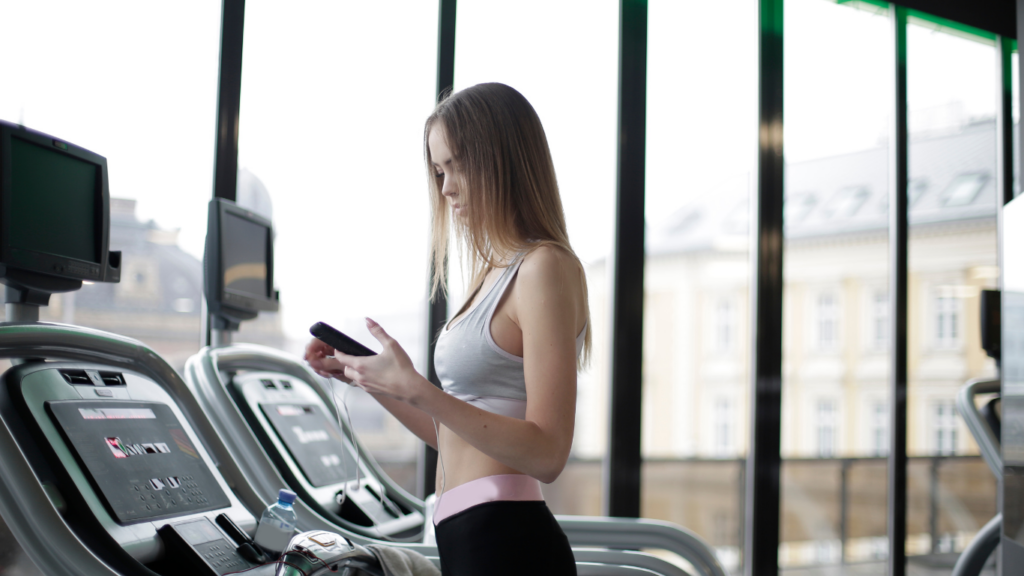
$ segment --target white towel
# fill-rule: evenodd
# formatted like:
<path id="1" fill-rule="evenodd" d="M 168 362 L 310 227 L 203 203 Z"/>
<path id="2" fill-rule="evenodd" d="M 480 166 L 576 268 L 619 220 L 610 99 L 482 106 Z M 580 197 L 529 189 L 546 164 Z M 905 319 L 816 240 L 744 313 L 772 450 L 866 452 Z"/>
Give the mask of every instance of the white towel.
<path id="1" fill-rule="evenodd" d="M 428 558 L 413 550 L 406 548 L 376 545 L 365 546 L 376 556 L 384 570 L 385 576 L 441 576 L 441 572 Z"/>

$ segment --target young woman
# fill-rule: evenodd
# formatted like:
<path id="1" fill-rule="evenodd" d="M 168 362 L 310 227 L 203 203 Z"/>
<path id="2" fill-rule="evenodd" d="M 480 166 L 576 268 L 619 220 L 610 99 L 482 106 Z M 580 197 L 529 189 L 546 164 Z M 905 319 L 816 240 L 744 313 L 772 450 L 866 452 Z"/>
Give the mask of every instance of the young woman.
<path id="1" fill-rule="evenodd" d="M 445 270 L 450 236 L 454 232 L 471 271 L 473 291 L 456 315 L 445 325 L 436 342 L 435 367 L 444 391 L 416 372 L 406 352 L 376 323 L 367 318 L 367 326 L 384 350 L 373 357 L 349 357 L 314 339 L 306 348 L 306 360 L 320 375 L 337 377 L 368 392 L 420 439 L 439 450 L 438 499 L 433 519 L 444 576 L 519 574 L 575 574 L 575 563 L 567 540 L 542 498 L 540 484 L 554 481 L 566 465 L 574 430 L 577 370 L 589 348 L 588 307 L 583 267 L 570 247 L 553 165 L 543 128 L 531 104 L 513 88 L 497 83 L 478 85 L 453 94 L 439 104 L 425 125 L 425 147 L 433 213 L 432 256 L 435 270 Z M 434 278 L 433 294 L 442 289 L 441 277 Z"/>

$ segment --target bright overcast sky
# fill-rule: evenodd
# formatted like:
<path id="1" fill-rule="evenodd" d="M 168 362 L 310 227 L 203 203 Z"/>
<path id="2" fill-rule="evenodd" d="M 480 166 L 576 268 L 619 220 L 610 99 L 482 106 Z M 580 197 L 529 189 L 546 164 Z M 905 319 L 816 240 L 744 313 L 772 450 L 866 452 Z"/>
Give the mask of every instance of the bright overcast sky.
<path id="1" fill-rule="evenodd" d="M 435 78 L 437 3 L 248 0 L 240 136 L 240 163 L 263 181 L 271 194 L 277 231 L 277 273 L 287 334 L 298 339 L 313 320 L 328 320 L 347 327 L 365 314 L 397 320 L 424 314 L 428 221 L 422 149 L 423 120 L 431 112 Z M 82 145 L 109 158 L 112 196 L 138 199 L 138 216 L 181 231 L 181 247 L 201 258 L 212 180 L 220 2 L 197 1 L 170 3 L 0 0 L 0 51 L 17 57 L 0 58 L 0 116 Z M 613 0 L 524 0 L 514 3 L 459 0 L 455 87 L 490 81 L 508 82 L 535 105 L 548 133 L 574 246 L 587 262 L 604 257 L 610 247 L 615 169 L 617 3 Z M 647 216 L 654 227 L 688 202 L 710 195 L 751 170 L 756 134 L 756 0 L 650 1 L 649 43 Z M 821 0 L 791 0 L 786 7 L 786 151 L 790 163 L 884 145 L 889 101 L 889 50 L 886 17 Z M 994 52 L 992 46 L 914 26 L 909 33 L 911 111 L 928 128 L 993 114 L 995 98 Z M 415 321 L 398 328 L 411 335 L 419 329 Z"/>

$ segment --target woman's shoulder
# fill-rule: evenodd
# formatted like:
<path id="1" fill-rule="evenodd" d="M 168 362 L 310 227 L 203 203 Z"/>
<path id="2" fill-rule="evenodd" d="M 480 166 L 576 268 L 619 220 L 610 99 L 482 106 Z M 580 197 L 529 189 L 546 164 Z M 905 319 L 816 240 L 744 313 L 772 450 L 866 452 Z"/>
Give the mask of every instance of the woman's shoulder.
<path id="1" fill-rule="evenodd" d="M 564 247 L 551 243 L 545 243 L 538 246 L 529 248 L 522 257 L 523 259 L 522 267 L 547 272 L 556 272 L 566 269 L 579 269 L 579 262 L 576 256 Z"/>
<path id="2" fill-rule="evenodd" d="M 582 282 L 581 265 L 576 256 L 564 248 L 554 244 L 543 244 L 530 250 L 524 255 L 518 274 L 520 283 L 533 286 L 542 289 L 552 286 L 559 287 L 581 287 Z"/>

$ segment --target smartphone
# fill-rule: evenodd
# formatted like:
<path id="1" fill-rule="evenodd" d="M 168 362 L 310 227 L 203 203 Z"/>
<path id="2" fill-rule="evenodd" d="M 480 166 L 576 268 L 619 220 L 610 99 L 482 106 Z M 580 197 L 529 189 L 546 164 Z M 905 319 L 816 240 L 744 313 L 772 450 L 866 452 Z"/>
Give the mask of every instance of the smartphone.
<path id="1" fill-rule="evenodd" d="M 310 327 L 310 333 L 317 338 L 337 350 L 352 356 L 368 356 L 378 354 L 341 332 L 326 323 L 318 322 Z"/>

